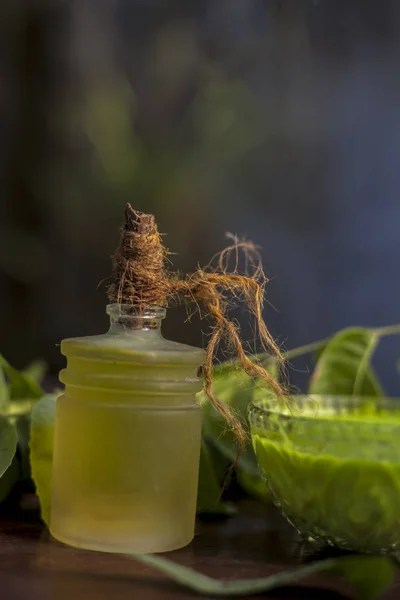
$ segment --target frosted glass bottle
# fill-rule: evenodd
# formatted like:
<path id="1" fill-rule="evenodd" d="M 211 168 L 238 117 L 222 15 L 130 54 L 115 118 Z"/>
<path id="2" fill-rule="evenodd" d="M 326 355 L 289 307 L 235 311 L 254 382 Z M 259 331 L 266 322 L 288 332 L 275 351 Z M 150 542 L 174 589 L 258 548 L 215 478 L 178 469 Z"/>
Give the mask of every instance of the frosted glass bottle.
<path id="1" fill-rule="evenodd" d="M 59 541 L 78 547 L 104 551 L 164 552 L 184 546 L 192 540 L 194 532 L 201 434 L 201 410 L 194 395 L 202 388 L 196 372 L 205 359 L 203 350 L 164 339 L 161 334 L 161 322 L 166 312 L 164 308 L 154 307 L 146 308 L 140 313 L 130 305 L 111 304 L 106 308 L 112 322 L 108 334 L 63 340 L 60 351 L 67 357 L 67 366 L 60 374 L 60 381 L 65 384 L 65 393 L 57 401 L 54 446 L 50 532 Z"/>

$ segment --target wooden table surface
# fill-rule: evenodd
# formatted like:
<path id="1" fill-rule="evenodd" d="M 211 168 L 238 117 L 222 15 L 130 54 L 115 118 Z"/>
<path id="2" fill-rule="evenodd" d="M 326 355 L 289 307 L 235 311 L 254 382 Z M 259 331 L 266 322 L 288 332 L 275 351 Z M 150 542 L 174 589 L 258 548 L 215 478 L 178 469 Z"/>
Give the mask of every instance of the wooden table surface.
<path id="1" fill-rule="evenodd" d="M 26 497 L 23 502 L 24 510 L 11 512 L 3 509 L 0 520 L 0 599 L 5 600 L 97 600 L 189 600 L 200 596 L 184 589 L 152 569 L 124 556 L 78 550 L 52 540 L 47 530 L 40 521 L 31 497 Z M 239 515 L 223 521 L 207 522 L 198 522 L 196 539 L 187 548 L 167 554 L 169 558 L 216 578 L 249 578 L 269 575 L 316 558 L 314 548 L 301 542 L 293 528 L 282 519 L 273 507 L 253 501 L 241 500 L 239 504 Z M 353 598 L 350 587 L 344 582 L 324 575 L 303 581 L 302 586 L 279 589 L 267 596 L 273 600 L 305 598 L 309 600 Z M 381 597 L 385 600 L 398 600 L 400 596 L 400 580 Z"/>

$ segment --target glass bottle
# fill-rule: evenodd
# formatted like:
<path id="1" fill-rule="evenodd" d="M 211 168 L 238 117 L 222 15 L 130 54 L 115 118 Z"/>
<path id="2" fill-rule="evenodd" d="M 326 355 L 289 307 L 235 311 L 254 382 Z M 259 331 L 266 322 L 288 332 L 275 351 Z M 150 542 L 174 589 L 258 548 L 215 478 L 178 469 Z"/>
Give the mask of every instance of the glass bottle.
<path id="1" fill-rule="evenodd" d="M 184 546 L 192 540 L 194 531 L 201 435 L 201 410 L 194 395 L 202 388 L 197 375 L 198 366 L 204 363 L 204 350 L 166 340 L 161 334 L 161 322 L 167 312 L 164 308 L 151 307 L 140 310 L 130 305 L 110 304 L 106 309 L 112 323 L 107 334 L 63 340 L 60 351 L 67 357 L 67 366 L 60 374 L 60 381 L 65 384 L 65 393 L 57 400 L 54 447 L 50 530 L 52 535 L 60 541 L 74 546 L 103 551 L 163 552 Z"/>

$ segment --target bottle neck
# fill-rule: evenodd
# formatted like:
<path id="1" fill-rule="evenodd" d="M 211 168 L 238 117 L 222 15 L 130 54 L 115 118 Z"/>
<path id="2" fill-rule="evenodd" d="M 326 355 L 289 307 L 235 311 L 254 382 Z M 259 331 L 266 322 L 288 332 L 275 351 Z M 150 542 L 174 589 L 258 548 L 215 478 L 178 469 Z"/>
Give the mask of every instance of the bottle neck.
<path id="1" fill-rule="evenodd" d="M 161 307 L 148 307 L 140 308 L 131 305 L 114 303 L 107 306 L 106 311 L 110 318 L 110 328 L 109 333 L 132 333 L 140 331 L 152 332 L 155 335 L 161 336 L 161 324 L 166 315 L 166 309 Z"/>

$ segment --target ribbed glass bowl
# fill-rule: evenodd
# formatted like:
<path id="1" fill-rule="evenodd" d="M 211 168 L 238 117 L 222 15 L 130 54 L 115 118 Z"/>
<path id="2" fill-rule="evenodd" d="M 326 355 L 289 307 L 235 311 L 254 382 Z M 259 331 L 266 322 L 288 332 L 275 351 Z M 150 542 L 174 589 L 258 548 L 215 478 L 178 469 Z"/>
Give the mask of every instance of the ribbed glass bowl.
<path id="1" fill-rule="evenodd" d="M 263 394 L 256 396 L 249 408 L 250 427 L 253 445 L 261 471 L 275 503 L 304 538 L 320 541 L 345 549 L 371 553 L 390 553 L 400 551 L 400 399 L 334 396 L 299 396 L 291 398 L 287 408 L 282 408 Z"/>

